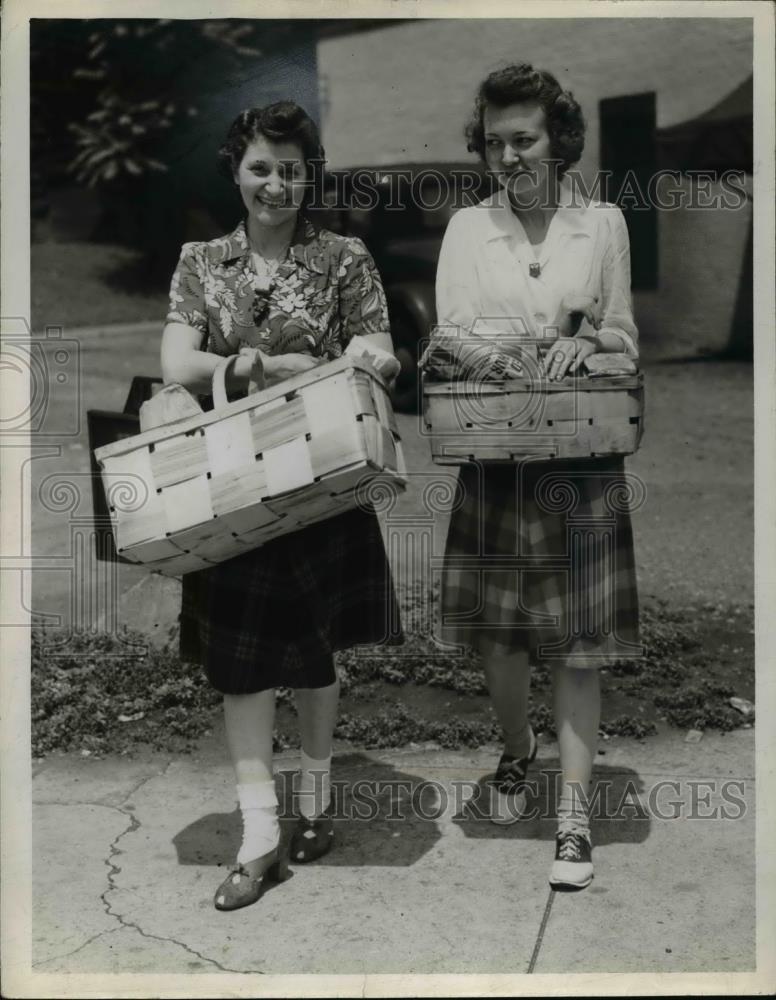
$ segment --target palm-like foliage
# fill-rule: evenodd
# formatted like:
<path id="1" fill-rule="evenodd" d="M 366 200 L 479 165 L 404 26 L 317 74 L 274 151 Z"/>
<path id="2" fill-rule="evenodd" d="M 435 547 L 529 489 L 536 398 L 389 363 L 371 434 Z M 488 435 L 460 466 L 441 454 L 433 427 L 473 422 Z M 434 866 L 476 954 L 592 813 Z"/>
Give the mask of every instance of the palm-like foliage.
<path id="1" fill-rule="evenodd" d="M 163 104 L 159 101 L 127 102 L 113 92 L 105 91 L 98 96 L 98 109 L 89 114 L 84 123 L 72 123 L 70 127 L 78 151 L 67 167 L 78 181 L 93 187 L 99 184 L 119 180 L 123 177 L 139 177 L 152 171 L 165 172 L 168 166 L 154 154 L 160 139 L 173 125 L 180 112 L 177 105 L 171 102 Z M 188 115 L 196 115 L 196 108 L 190 107 L 185 110 Z"/>
<path id="2" fill-rule="evenodd" d="M 217 66 L 217 80 L 221 85 L 293 30 L 286 22 L 135 19 L 117 20 L 41 21 L 33 24 L 31 36 L 31 102 L 33 137 L 33 169 L 46 177 L 70 175 L 90 187 L 115 186 L 125 181 L 164 172 L 167 168 L 166 138 L 195 117 L 200 96 L 213 87 L 212 66 Z M 200 68 L 206 63 L 211 69 L 211 79 L 205 78 Z"/>

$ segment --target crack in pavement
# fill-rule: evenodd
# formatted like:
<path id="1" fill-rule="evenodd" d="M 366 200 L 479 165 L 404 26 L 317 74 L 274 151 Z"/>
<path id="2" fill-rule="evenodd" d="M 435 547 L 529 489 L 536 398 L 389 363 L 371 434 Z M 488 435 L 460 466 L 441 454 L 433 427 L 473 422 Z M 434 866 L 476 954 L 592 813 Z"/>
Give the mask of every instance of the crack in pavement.
<path id="1" fill-rule="evenodd" d="M 113 881 L 122 869 L 111 860 L 121 853 L 118 844 L 126 836 L 141 828 L 141 824 L 132 810 L 125 805 L 145 784 L 157 778 L 165 776 L 174 762 L 172 757 L 163 770 L 146 776 L 137 782 L 122 799 L 121 805 L 115 805 L 104 802 L 79 800 L 51 801 L 39 804 L 49 806 L 88 806 L 107 809 L 121 813 L 129 820 L 128 825 L 120 831 L 109 846 L 109 854 L 104 863 L 108 869 L 108 888 L 99 896 L 106 915 L 117 921 L 119 925 L 111 929 L 100 931 L 71 951 L 36 963 L 35 967 L 41 966 L 58 959 L 62 960 L 76 954 L 102 936 L 112 934 L 124 927 L 139 933 L 142 937 L 176 945 L 191 955 L 223 972 L 241 974 L 245 974 L 245 970 L 228 968 L 214 959 L 200 953 L 177 939 L 152 934 L 114 910 L 108 897 L 110 893 L 121 888 Z M 254 974 L 265 974 L 255 970 L 249 970 Z"/>
<path id="2" fill-rule="evenodd" d="M 46 806 L 79 806 L 83 805 L 111 809 L 126 815 L 123 805 L 146 784 L 156 778 L 165 777 L 173 762 L 172 757 L 167 763 L 164 768 L 142 778 L 123 796 L 118 806 L 109 802 L 98 800 L 85 800 L 72 798 L 65 801 L 55 800 L 33 801 L 33 804 L 41 807 Z"/>
<path id="3" fill-rule="evenodd" d="M 120 927 L 116 927 L 109 930 L 104 930 L 95 934 L 72 951 L 65 953 L 61 955 L 53 956 L 47 959 L 32 963 L 32 968 L 39 968 L 51 962 L 68 958 L 78 953 L 100 937 L 113 934 L 120 930 Z"/>
<path id="4" fill-rule="evenodd" d="M 114 910 L 108 897 L 110 893 L 119 889 L 114 880 L 121 871 L 120 867 L 114 863 L 113 859 L 122 852 L 118 848 L 119 841 L 142 827 L 132 810 L 122 806 L 116 808 L 129 819 L 129 825 L 114 838 L 109 848 L 109 856 L 103 861 L 108 868 L 108 888 L 101 894 L 100 899 L 107 915 L 117 920 L 120 926 L 133 929 L 143 937 L 176 945 L 203 962 L 214 965 L 219 971 L 244 974 L 244 970 L 228 968 L 214 959 L 200 953 L 183 942 L 161 935 L 152 934 Z M 155 778 L 164 776 L 173 762 L 171 758 L 162 772 L 143 778 L 123 799 L 124 804 L 145 784 Z"/>
<path id="5" fill-rule="evenodd" d="M 549 920 L 555 895 L 554 891 L 550 888 L 545 907 L 532 954 L 526 972 L 528 974 L 534 974 Z"/>
<path id="6" fill-rule="evenodd" d="M 165 778 L 173 762 L 173 758 L 170 758 L 162 770 L 146 776 L 142 778 L 127 792 L 122 801 L 122 806 L 130 799 L 146 784 L 156 778 Z"/>

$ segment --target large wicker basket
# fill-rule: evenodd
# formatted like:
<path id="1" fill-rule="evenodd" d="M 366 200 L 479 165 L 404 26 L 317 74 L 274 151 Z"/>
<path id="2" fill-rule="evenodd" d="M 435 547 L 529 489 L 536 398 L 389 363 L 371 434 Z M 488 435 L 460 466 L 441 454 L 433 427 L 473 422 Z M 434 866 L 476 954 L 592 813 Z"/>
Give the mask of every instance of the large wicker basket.
<path id="1" fill-rule="evenodd" d="M 637 374 L 606 377 L 572 376 L 555 383 L 545 379 L 519 379 L 502 382 L 434 382 L 425 377 L 423 388 L 424 429 L 430 440 L 433 462 L 442 465 L 456 465 L 474 461 L 501 462 L 630 454 L 637 450 L 643 431 L 644 398 L 643 375 Z"/>
<path id="2" fill-rule="evenodd" d="M 184 419 L 95 450 L 109 504 L 117 550 L 123 557 L 171 577 L 203 569 L 253 549 L 276 537 L 357 506 L 367 485 L 378 476 L 402 491 L 407 481 L 397 426 L 383 380 L 368 363 L 352 357 L 344 357 L 233 403 L 226 402 L 224 364 L 218 368 L 214 382 L 214 410 Z"/>

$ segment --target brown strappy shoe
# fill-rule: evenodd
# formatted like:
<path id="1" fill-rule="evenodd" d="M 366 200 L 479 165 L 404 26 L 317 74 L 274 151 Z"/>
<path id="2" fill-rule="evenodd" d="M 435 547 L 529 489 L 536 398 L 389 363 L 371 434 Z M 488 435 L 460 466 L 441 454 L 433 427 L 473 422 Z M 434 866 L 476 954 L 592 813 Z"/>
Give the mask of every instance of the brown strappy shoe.
<path id="1" fill-rule="evenodd" d="M 322 815 L 312 820 L 301 816 L 298 821 L 290 842 L 290 855 L 292 860 L 301 863 L 308 863 L 314 861 L 323 856 L 331 850 L 334 838 L 333 819 L 330 814 L 325 811 Z"/>
<path id="2" fill-rule="evenodd" d="M 229 911 L 250 905 L 258 901 L 269 883 L 281 883 L 289 878 L 288 857 L 278 846 L 258 859 L 244 863 L 238 863 L 230 867 L 229 874 L 216 891 L 214 898 L 215 909 Z"/>

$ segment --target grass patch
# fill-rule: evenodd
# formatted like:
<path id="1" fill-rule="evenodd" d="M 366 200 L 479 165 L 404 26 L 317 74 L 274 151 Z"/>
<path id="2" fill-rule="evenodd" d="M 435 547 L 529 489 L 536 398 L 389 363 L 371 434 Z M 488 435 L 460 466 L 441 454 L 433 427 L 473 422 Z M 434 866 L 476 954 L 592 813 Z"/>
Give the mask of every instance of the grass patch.
<path id="1" fill-rule="evenodd" d="M 220 696 L 209 686 L 202 671 L 182 662 L 172 650 L 148 649 L 141 635 L 127 631 L 118 635 L 73 633 L 62 647 L 48 645 L 45 631 L 33 630 L 31 662 L 33 755 L 41 756 L 54 751 L 86 750 L 97 753 L 145 747 L 158 750 L 183 749 L 212 725 L 213 712 L 220 703 Z"/>
<path id="2" fill-rule="evenodd" d="M 397 702 L 369 717 L 346 713 L 342 714 L 335 729 L 335 736 L 361 746 L 376 748 L 388 748 L 405 746 L 411 743 L 430 742 L 447 749 L 466 747 L 475 747 L 498 740 L 499 728 L 494 719 L 473 720 L 457 719 L 443 720 L 427 718 L 415 712 L 402 702 Z"/>
<path id="3" fill-rule="evenodd" d="M 181 662 L 173 648 L 153 649 L 138 633 L 71 634 L 62 646 L 54 645 L 55 635 L 35 628 L 32 637 L 32 720 L 34 756 L 84 750 L 97 754 L 147 749 L 185 752 L 214 725 L 221 697 L 210 688 L 199 667 Z M 754 699 L 752 609 L 706 605 L 678 610 L 657 603 L 645 609 L 641 620 L 646 656 L 601 670 L 603 702 L 601 733 L 646 738 L 662 723 L 683 728 L 731 730 L 746 720 L 727 703 L 731 695 Z M 335 736 L 361 746 L 387 748 L 427 741 L 445 748 L 475 747 L 499 741 L 500 735 L 477 660 L 471 653 L 455 657 L 440 652 L 428 635 L 412 633 L 405 646 L 372 654 L 352 649 L 337 656 L 342 685 L 342 705 Z M 554 736 L 549 669 L 542 667 L 533 670 L 531 719 L 536 731 Z M 298 745 L 292 693 L 280 690 L 275 745 L 279 750 Z"/>
<path id="4" fill-rule="evenodd" d="M 168 307 L 167 292 L 163 281 L 158 289 L 150 289 L 140 281 L 117 281 L 116 274 L 129 273 L 140 266 L 141 254 L 120 246 L 84 242 L 70 243 L 45 242 L 31 244 L 31 317 L 33 329 L 41 332 L 47 325 L 73 327 L 158 320 L 161 330 Z M 164 280 L 169 282 L 172 271 Z"/>

